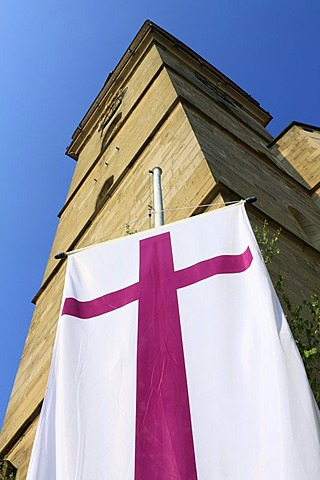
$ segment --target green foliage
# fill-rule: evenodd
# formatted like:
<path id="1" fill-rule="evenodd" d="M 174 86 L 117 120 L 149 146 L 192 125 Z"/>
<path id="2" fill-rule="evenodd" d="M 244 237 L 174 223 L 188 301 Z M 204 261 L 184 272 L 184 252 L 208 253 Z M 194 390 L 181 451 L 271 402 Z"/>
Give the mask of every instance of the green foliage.
<path id="1" fill-rule="evenodd" d="M 13 467 L 9 461 L 5 459 L 1 459 L 0 462 L 0 480 L 15 480 L 16 476 L 16 471 L 15 467 Z"/>
<path id="2" fill-rule="evenodd" d="M 0 473 L 0 480 L 15 480 L 15 475 L 14 473 L 4 474 Z"/>
<path id="3" fill-rule="evenodd" d="M 285 281 L 282 275 L 279 274 L 274 286 L 281 302 L 287 319 L 304 363 L 311 387 L 318 405 L 320 406 L 320 377 L 319 373 L 320 363 L 320 300 L 317 294 L 312 294 L 309 299 L 303 299 L 299 302 L 295 303 L 291 300 L 286 291 L 284 285 Z M 277 230 L 271 238 L 267 221 L 265 221 L 261 230 L 255 227 L 254 231 L 261 251 L 266 264 L 270 264 L 274 255 L 279 254 L 280 250 L 276 245 L 280 235 L 281 229 Z"/>
<path id="4" fill-rule="evenodd" d="M 320 379 L 319 375 L 320 359 L 320 300 L 317 294 L 312 294 L 309 299 L 304 299 L 299 303 L 293 303 L 285 291 L 283 277 L 279 274 L 275 287 L 283 307 L 292 332 L 304 363 L 310 383 L 312 389 L 319 407 L 320 405 Z"/>
<path id="5" fill-rule="evenodd" d="M 270 239 L 269 232 L 270 234 L 267 220 L 265 220 L 262 229 L 260 230 L 256 227 L 254 230 L 254 232 L 266 265 L 270 264 L 273 256 L 280 253 L 280 249 L 276 246 L 276 242 L 277 242 L 281 233 L 281 228 L 278 229 Z"/>
<path id="6" fill-rule="evenodd" d="M 129 223 L 128 222 L 125 226 L 126 232 L 125 231 L 126 235 L 132 235 L 138 232 L 136 231 L 138 230 L 132 230 Z"/>

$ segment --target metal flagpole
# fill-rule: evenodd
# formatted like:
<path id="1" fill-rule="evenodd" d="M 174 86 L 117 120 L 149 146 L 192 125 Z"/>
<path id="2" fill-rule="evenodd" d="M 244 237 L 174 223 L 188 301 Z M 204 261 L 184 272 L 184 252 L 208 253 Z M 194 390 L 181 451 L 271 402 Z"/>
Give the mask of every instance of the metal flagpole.
<path id="1" fill-rule="evenodd" d="M 163 203 L 161 183 L 161 177 L 162 171 L 160 167 L 155 167 L 149 172 L 153 174 L 153 181 L 154 203 L 154 228 L 164 225 L 164 218 Z"/>

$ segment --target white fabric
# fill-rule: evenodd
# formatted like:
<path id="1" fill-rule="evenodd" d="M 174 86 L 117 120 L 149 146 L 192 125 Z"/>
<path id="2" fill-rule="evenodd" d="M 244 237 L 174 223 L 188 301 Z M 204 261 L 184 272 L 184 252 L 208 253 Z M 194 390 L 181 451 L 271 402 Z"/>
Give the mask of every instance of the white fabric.
<path id="1" fill-rule="evenodd" d="M 141 239 L 167 232 L 171 234 L 175 271 L 216 256 L 239 254 L 249 246 L 254 257 L 251 266 L 242 273 L 215 276 L 178 290 L 178 296 L 198 480 L 315 480 L 320 477 L 320 427 L 319 412 L 310 389 L 302 362 L 274 291 L 246 215 L 244 205 L 236 205 L 190 219 L 74 253 L 69 258 L 63 299 L 73 297 L 85 301 L 139 282 L 139 243 Z M 60 316 L 48 385 L 33 449 L 27 480 L 153 480 L 149 479 L 134 479 L 137 328 L 138 300 L 119 309 L 86 321 L 67 315 Z"/>

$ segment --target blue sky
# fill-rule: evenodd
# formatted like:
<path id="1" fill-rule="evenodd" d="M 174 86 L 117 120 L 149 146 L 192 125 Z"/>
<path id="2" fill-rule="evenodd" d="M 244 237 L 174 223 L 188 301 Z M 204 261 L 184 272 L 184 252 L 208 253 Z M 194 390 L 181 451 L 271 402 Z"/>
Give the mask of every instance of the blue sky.
<path id="1" fill-rule="evenodd" d="M 319 25 L 320 11 L 320 0 L 297 1 L 281 0 L 260 1 L 256 0 L 200 0 L 196 2 L 176 0 L 156 2 L 140 1 L 136 3 L 126 0 L 119 2 L 55 0 L 11 0 L 0 4 L 0 80 L 1 102 L 0 130 L 1 154 L 1 263 L 0 294 L 2 336 L 0 348 L 0 425 L 3 419 L 33 312 L 31 300 L 39 288 L 57 225 L 57 214 L 63 205 L 75 164 L 73 160 L 63 155 L 73 132 L 102 86 L 108 74 L 115 66 L 144 21 L 148 18 L 177 37 L 223 72 L 250 94 L 275 117 L 268 128 L 274 136 L 293 120 L 320 125 L 320 62 L 319 55 L 320 33 Z"/>

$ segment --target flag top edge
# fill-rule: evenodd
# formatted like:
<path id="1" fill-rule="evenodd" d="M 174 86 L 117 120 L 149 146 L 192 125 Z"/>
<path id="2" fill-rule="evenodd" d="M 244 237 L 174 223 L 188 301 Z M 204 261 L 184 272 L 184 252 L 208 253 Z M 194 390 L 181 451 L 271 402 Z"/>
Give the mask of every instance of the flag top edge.
<path id="1" fill-rule="evenodd" d="M 219 208 L 213 211 L 209 211 L 193 216 L 174 221 L 164 225 L 150 229 L 144 230 L 130 234 L 130 238 L 137 235 L 141 235 L 148 232 L 160 232 L 163 230 L 176 224 L 190 220 L 200 216 L 213 214 L 219 211 L 236 207 L 238 207 L 245 204 L 247 202 L 244 200 L 240 200 L 240 201 L 231 205 L 227 205 Z M 98 243 L 95 243 L 91 245 L 77 249 L 65 252 L 65 254 L 67 257 L 96 247 L 116 242 L 120 240 L 128 239 L 128 236 L 122 236 L 109 240 Z"/>

